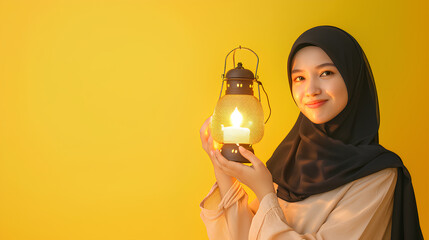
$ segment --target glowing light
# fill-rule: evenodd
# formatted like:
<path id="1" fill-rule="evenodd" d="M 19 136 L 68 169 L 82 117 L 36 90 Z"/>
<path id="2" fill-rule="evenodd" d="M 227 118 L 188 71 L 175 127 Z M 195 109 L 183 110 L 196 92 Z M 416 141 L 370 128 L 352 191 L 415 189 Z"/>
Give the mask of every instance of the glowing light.
<path id="1" fill-rule="evenodd" d="M 243 117 L 236 107 L 232 114 L 231 115 L 230 119 L 232 123 L 232 127 L 224 127 L 222 124 L 222 129 L 224 133 L 224 143 L 249 143 L 250 129 L 240 127 L 242 123 L 243 119 Z"/>
<path id="2" fill-rule="evenodd" d="M 237 106 L 231 115 L 230 120 L 231 118 L 232 125 L 235 127 L 240 127 L 243 120 L 243 118 L 242 114 L 238 111 Z"/>

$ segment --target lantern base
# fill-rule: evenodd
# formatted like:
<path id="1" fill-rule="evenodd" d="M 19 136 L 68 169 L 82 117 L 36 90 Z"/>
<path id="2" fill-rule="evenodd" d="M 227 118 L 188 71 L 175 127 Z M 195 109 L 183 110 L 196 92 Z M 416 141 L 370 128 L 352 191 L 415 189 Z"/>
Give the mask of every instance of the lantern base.
<path id="1" fill-rule="evenodd" d="M 224 144 L 221 149 L 221 153 L 227 160 L 243 163 L 250 163 L 250 161 L 243 157 L 240 153 L 238 147 L 241 146 L 250 151 L 253 153 L 254 153 L 254 151 L 251 144 L 231 144 L 227 143 L 229 144 Z"/>

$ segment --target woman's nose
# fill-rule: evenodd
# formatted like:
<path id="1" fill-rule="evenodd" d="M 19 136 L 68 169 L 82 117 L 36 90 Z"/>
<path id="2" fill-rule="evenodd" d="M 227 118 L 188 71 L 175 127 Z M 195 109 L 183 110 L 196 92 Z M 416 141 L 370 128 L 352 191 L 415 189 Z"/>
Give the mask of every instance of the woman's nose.
<path id="1" fill-rule="evenodd" d="M 316 77 L 312 77 L 308 79 L 307 78 L 306 84 L 305 93 L 307 97 L 312 96 L 313 96 L 317 95 L 321 93 L 321 90 L 319 82 L 317 78 Z"/>

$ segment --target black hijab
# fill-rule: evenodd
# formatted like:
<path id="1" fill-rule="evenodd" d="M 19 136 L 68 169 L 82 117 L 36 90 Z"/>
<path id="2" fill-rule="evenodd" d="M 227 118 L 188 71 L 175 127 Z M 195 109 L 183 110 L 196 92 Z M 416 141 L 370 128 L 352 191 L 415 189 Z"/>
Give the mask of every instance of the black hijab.
<path id="1" fill-rule="evenodd" d="M 372 72 L 364 52 L 356 40 L 350 35 L 341 29 L 331 26 L 318 26 L 304 32 L 296 41 L 292 47 L 288 60 L 288 75 L 291 92 L 291 68 L 294 55 L 302 48 L 308 46 L 316 46 L 324 50 L 336 66 L 344 80 L 348 91 L 348 102 L 345 108 L 333 119 L 323 124 L 315 124 L 301 113 L 292 129 L 267 162 L 267 166 L 272 174 L 274 182 L 278 184 L 277 196 L 288 202 L 300 201 L 312 195 L 329 191 L 348 183 L 387 168 L 398 168 L 398 174 L 394 197 L 394 203 L 392 221 L 392 239 L 424 239 L 420 228 L 416 203 L 410 175 L 399 156 L 381 146 L 378 141 L 379 115 L 378 99 Z"/>

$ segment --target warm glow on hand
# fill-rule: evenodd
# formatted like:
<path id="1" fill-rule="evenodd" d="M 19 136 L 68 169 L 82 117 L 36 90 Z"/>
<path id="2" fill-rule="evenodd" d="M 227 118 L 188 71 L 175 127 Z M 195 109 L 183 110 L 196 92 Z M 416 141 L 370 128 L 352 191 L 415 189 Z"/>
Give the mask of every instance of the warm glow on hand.
<path id="1" fill-rule="evenodd" d="M 216 150 L 218 150 L 222 148 L 223 144 L 219 143 L 214 140 L 213 141 L 213 148 Z"/>

